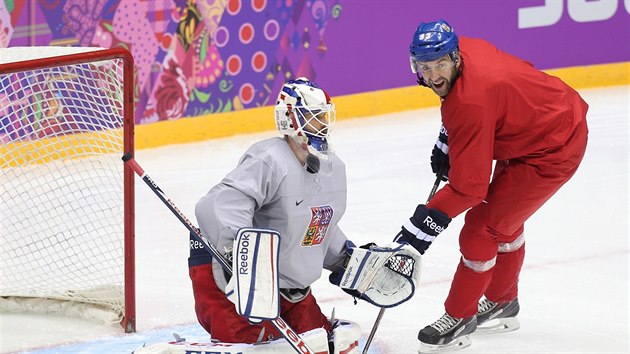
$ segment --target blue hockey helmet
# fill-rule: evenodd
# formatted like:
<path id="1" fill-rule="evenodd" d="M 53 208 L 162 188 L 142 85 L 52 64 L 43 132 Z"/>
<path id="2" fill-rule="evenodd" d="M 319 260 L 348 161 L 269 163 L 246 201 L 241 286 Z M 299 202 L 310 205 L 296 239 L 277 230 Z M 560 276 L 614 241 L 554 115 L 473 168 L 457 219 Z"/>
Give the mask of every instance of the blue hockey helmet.
<path id="1" fill-rule="evenodd" d="M 441 19 L 439 21 L 433 22 L 421 23 L 416 30 L 409 48 L 413 70 L 413 66 L 414 62 L 424 62 L 436 60 L 448 54 L 454 59 L 453 53 L 457 51 L 459 43 L 458 38 L 453 29 L 445 20 Z"/>

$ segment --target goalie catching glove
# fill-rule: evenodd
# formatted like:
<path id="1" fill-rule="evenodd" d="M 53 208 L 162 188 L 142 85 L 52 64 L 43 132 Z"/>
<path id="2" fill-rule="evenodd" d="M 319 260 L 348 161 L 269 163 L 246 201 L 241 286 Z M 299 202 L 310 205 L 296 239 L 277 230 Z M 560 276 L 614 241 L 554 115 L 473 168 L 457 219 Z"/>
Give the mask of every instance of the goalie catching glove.
<path id="1" fill-rule="evenodd" d="M 346 251 L 348 256 L 343 269 L 330 275 L 330 281 L 352 295 L 380 307 L 395 307 L 410 299 L 419 283 L 421 268 L 421 255 L 412 247 L 406 244 L 393 243 L 382 248 L 371 243 L 357 248 L 351 241 L 346 241 Z"/>
<path id="2" fill-rule="evenodd" d="M 250 323 L 259 323 L 267 319 L 271 320 L 277 318 L 280 310 L 279 290 L 278 255 L 280 236 L 276 231 L 265 229 L 243 228 L 238 231 L 234 242 L 233 253 L 233 273 L 226 287 L 226 294 L 229 300 L 235 304 L 237 313 L 247 318 Z"/>

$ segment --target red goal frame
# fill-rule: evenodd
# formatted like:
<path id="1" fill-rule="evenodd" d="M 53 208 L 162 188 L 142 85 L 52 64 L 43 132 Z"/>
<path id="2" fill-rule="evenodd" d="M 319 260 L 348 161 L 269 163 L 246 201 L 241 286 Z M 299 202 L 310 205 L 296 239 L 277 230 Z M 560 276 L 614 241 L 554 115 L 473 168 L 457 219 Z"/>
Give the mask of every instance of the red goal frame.
<path id="1" fill-rule="evenodd" d="M 0 73 L 7 74 L 28 70 L 55 67 L 114 59 L 121 59 L 123 63 L 123 87 L 124 97 L 123 110 L 124 114 L 123 121 L 123 140 L 124 152 L 134 152 L 134 125 L 135 121 L 134 108 L 134 92 L 135 88 L 134 79 L 134 61 L 130 52 L 123 48 L 114 48 L 78 53 L 0 64 Z M 124 250 L 125 264 L 124 268 L 125 300 L 125 314 L 120 324 L 127 333 L 136 332 L 135 277 L 135 209 L 134 186 L 134 172 L 130 167 L 125 165 L 123 177 L 124 189 Z"/>

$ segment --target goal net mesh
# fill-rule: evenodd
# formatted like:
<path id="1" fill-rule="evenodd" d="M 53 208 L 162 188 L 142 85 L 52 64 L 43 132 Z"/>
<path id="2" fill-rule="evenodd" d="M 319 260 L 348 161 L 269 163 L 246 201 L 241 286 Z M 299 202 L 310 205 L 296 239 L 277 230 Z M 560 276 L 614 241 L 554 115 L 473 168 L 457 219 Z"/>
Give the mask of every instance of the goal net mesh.
<path id="1" fill-rule="evenodd" d="M 120 322 L 124 315 L 125 280 L 124 186 L 122 156 L 124 149 L 124 99 L 122 58 L 98 61 L 56 66 L 4 73 L 0 62 L 0 235 L 0 307 L 5 311 L 68 312 L 56 299 L 80 304 L 78 315 L 107 322 Z M 88 304 L 93 306 L 94 310 L 86 310 Z M 17 54 L 17 58 L 28 56 Z"/>

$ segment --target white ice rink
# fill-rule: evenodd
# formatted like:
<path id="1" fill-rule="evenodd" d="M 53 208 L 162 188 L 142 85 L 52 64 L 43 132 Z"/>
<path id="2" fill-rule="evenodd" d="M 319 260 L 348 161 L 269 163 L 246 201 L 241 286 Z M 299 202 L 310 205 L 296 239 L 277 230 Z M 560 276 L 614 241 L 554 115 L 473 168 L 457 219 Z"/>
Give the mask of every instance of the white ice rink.
<path id="1" fill-rule="evenodd" d="M 586 156 L 578 172 L 526 225 L 526 255 L 520 283 L 520 329 L 515 332 L 491 336 L 473 335 L 473 344 L 460 353 L 626 353 L 630 352 L 629 329 L 629 254 L 628 209 L 630 86 L 581 90 L 590 107 L 588 118 L 590 131 Z M 137 334 L 123 334 L 121 329 L 63 317 L 28 315 L 0 314 L 0 352 L 24 351 L 34 353 L 128 353 L 142 345 L 171 340 L 173 331 L 190 340 L 208 341 L 208 337 L 196 322 L 190 283 L 187 272 L 188 232 L 141 180 L 136 179 L 137 320 Z M 340 226 L 356 244 L 389 242 L 418 203 L 426 201 L 434 180 L 428 161 L 439 127 L 439 109 L 433 108 L 362 119 L 338 121 L 333 138 L 336 152 L 346 162 L 348 178 L 348 207 Z M 138 151 L 135 159 L 185 214 L 193 219 L 195 203 L 235 165 L 242 152 L 253 142 L 276 134 L 272 132 Z M 419 329 L 439 318 L 444 312 L 443 303 L 459 258 L 457 239 L 464 215 L 457 217 L 425 254 L 421 286 L 412 300 L 396 308 L 387 309 L 369 353 L 415 353 L 418 345 L 416 336 Z M 325 270 L 322 279 L 313 285 L 313 292 L 325 313 L 329 314 L 335 308 L 336 317 L 351 319 L 362 327 L 361 350 L 379 309 L 365 303 L 353 304 L 352 298 L 328 282 Z"/>

